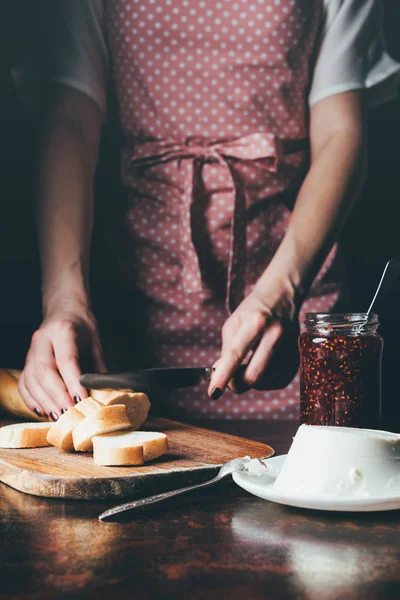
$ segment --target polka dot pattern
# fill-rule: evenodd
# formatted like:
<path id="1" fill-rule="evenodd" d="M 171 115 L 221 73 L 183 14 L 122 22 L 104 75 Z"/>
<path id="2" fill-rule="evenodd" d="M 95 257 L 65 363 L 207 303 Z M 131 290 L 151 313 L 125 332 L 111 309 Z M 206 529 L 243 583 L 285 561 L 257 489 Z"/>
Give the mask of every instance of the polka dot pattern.
<path id="1" fill-rule="evenodd" d="M 247 205 L 246 178 L 235 166 L 235 161 L 251 161 L 267 159 L 260 167 L 270 173 L 277 173 L 279 165 L 279 154 L 278 145 L 274 135 L 256 133 L 231 142 L 204 144 L 192 142 L 181 146 L 160 141 L 143 143 L 131 153 L 125 153 L 125 168 L 129 174 L 134 169 L 140 178 L 140 169 L 190 159 L 182 194 L 180 222 L 181 226 L 181 245 L 182 281 L 187 293 L 201 292 L 203 285 L 199 257 L 194 244 L 193 232 L 198 230 L 202 210 L 198 211 L 197 223 L 192 217 L 204 191 L 203 168 L 207 163 L 215 163 L 223 167 L 224 174 L 220 176 L 221 181 L 228 177 L 228 183 L 233 191 L 232 200 L 226 204 L 225 208 L 232 208 L 228 219 L 231 223 L 227 280 L 226 304 L 228 312 L 232 312 L 244 298 L 246 259 L 246 213 Z"/>
<path id="2" fill-rule="evenodd" d="M 308 157 L 302 141 L 308 138 L 307 103 L 310 65 L 312 61 L 322 3 L 318 0 L 115 0 L 107 3 L 107 26 L 122 127 L 126 142 L 122 155 L 122 179 L 129 192 L 129 206 L 124 223 L 126 233 L 120 266 L 127 278 L 134 272 L 135 283 L 148 299 L 146 331 L 155 366 L 209 366 L 218 358 L 222 325 L 228 316 L 226 299 L 232 309 L 252 287 L 278 248 L 290 220 L 290 190 L 306 168 Z M 255 419 L 298 418 L 298 374 L 284 391 L 248 392 L 238 398 L 228 391 L 219 402 L 211 403 L 206 396 L 206 386 L 175 391 L 168 400 L 181 414 L 208 418 Z M 336 250 L 333 251 L 316 281 L 303 310 L 330 310 L 339 298 Z"/>
<path id="3" fill-rule="evenodd" d="M 322 12 L 322 0 L 208 0 L 113 0 L 105 3 L 108 35 L 112 56 L 123 130 L 128 135 L 143 140 L 156 139 L 180 141 L 199 136 L 213 140 L 239 138 L 254 132 L 274 133 L 283 139 L 307 137 L 306 111 L 310 65 Z"/>

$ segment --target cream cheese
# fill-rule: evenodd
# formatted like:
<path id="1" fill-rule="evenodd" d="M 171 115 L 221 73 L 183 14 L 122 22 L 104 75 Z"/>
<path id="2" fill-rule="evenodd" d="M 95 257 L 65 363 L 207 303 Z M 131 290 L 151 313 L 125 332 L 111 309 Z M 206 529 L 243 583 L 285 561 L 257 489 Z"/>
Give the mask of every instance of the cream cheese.
<path id="1" fill-rule="evenodd" d="M 400 435 L 383 431 L 351 428 L 322 426 L 300 425 L 283 466 L 274 484 L 278 490 L 290 493 L 337 496 L 375 496 L 400 493 Z"/>
<path id="2" fill-rule="evenodd" d="M 247 471 L 250 475 L 260 476 L 266 473 L 268 469 L 267 465 L 261 460 L 259 459 L 251 459 L 245 466 L 245 467 Z"/>

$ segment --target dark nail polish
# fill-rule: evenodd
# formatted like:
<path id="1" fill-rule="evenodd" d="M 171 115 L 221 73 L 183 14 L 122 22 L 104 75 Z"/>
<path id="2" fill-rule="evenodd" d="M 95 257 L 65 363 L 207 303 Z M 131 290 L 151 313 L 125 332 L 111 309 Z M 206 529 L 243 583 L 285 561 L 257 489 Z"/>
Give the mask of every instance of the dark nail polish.
<path id="1" fill-rule="evenodd" d="M 222 395 L 223 391 L 222 389 L 217 387 L 217 388 L 214 389 L 211 395 L 211 399 L 214 400 L 218 400 Z"/>
<path id="2" fill-rule="evenodd" d="M 75 404 L 76 404 L 80 402 L 81 400 L 80 396 L 76 395 L 73 397 Z"/>
<path id="3" fill-rule="evenodd" d="M 51 420 L 55 422 L 57 421 L 59 417 L 58 416 L 55 412 L 50 412 L 49 415 Z"/>
<path id="4" fill-rule="evenodd" d="M 63 414 L 67 412 L 69 410 L 66 408 L 62 408 L 61 410 L 61 414 Z"/>
<path id="5" fill-rule="evenodd" d="M 44 417 L 43 412 L 40 408 L 36 407 L 33 410 L 36 415 L 40 417 Z"/>

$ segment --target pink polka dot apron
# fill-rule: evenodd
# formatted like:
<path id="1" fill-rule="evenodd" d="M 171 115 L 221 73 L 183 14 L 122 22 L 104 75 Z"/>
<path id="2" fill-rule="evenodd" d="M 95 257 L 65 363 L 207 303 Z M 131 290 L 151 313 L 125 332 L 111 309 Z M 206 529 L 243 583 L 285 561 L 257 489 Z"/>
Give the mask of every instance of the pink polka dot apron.
<path id="1" fill-rule="evenodd" d="M 321 18 L 321 1 L 315 0 L 113 0 L 107 3 L 107 26 L 113 70 L 125 143 L 122 155 L 122 180 L 129 193 L 129 207 L 123 221 L 129 236 L 119 263 L 127 279 L 135 272 L 135 283 L 146 299 L 146 311 L 136 316 L 146 320 L 146 343 L 151 350 L 151 366 L 211 366 L 219 356 L 222 324 L 250 290 L 267 266 L 287 229 L 292 204 L 308 166 L 308 125 L 307 102 L 310 74 Z M 206 386 L 173 392 L 166 401 L 171 413 L 207 418 L 296 418 L 298 409 L 298 374 L 286 389 L 275 391 L 250 391 L 238 397 L 228 392 L 214 404 L 206 396 Z M 330 311 L 340 298 L 336 249 L 332 250 L 303 307 L 303 311 Z"/>

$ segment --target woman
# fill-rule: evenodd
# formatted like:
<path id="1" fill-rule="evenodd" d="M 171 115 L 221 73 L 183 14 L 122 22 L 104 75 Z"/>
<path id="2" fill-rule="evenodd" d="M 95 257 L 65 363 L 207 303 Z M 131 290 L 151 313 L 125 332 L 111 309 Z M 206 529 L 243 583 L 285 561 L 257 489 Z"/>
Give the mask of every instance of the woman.
<path id="1" fill-rule="evenodd" d="M 385 53 L 380 32 L 381 12 L 378 0 L 184 0 L 68 0 L 45 4 L 41 48 L 16 75 L 26 92 L 35 81 L 36 92 L 47 93 L 47 124 L 43 138 L 39 184 L 39 233 L 42 265 L 43 323 L 33 337 L 20 382 L 20 392 L 29 407 L 56 420 L 61 411 L 88 392 L 79 385 L 83 351 L 89 349 L 98 372 L 106 368 L 88 290 L 89 254 L 93 216 L 93 183 L 102 124 L 109 116 L 105 92 L 110 81 L 116 93 L 123 139 L 121 170 L 128 201 L 125 213 L 107 221 L 104 234 L 115 259 L 115 270 L 133 298 L 126 327 L 131 334 L 131 346 L 140 349 L 131 368 L 152 366 L 215 365 L 208 393 L 215 403 L 210 402 L 203 387 L 176 392 L 164 401 L 181 415 L 235 418 L 295 418 L 297 407 L 296 349 L 298 321 L 304 311 L 326 312 L 345 308 L 343 279 L 335 241 L 362 183 L 365 161 L 365 106 L 389 93 L 400 68 Z M 240 363 L 249 365 L 239 383 L 234 376 Z M 239 399 L 232 393 L 248 389 Z"/>

